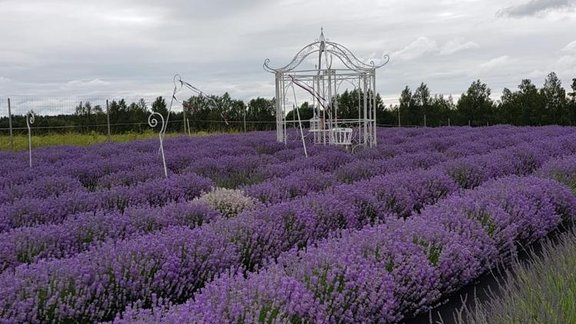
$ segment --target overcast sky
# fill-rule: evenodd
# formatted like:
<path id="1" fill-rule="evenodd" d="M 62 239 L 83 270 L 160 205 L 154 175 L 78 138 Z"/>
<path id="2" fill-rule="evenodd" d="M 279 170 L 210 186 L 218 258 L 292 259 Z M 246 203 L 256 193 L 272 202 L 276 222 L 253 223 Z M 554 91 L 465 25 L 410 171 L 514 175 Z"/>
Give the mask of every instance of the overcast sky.
<path id="1" fill-rule="evenodd" d="M 346 46 L 362 59 L 380 59 L 384 53 L 390 55 L 390 63 L 377 71 L 377 90 L 389 103 L 395 101 L 406 84 L 414 89 L 422 82 L 426 82 L 433 94 L 461 94 L 476 78 L 486 82 L 497 97 L 505 86 L 514 90 L 523 78 L 529 78 L 540 87 L 548 72 L 555 71 L 567 89 L 576 73 L 576 0 L 389 0 L 385 1 L 301 0 L 163 0 L 108 0 L 88 1 L 44 0 L 0 0 L 0 98 L 24 96 L 43 98 L 67 98 L 77 96 L 101 98 L 170 96 L 173 74 L 180 73 L 183 79 L 210 94 L 230 93 L 232 97 L 245 100 L 260 96 L 271 98 L 274 93 L 274 78 L 261 67 L 265 59 L 270 58 L 272 66 L 284 66 L 302 47 L 318 39 L 322 25 L 328 39 Z"/>

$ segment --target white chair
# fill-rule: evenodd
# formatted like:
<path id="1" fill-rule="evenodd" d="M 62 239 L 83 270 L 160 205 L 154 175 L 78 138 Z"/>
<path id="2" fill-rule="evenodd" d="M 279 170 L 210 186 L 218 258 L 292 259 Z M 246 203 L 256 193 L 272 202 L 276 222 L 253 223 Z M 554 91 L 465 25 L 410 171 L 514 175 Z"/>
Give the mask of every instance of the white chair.
<path id="1" fill-rule="evenodd" d="M 331 131 L 331 140 L 332 144 L 339 145 L 351 145 L 352 143 L 352 137 L 353 129 L 351 128 L 343 128 L 339 127 L 337 128 L 333 128 Z"/>

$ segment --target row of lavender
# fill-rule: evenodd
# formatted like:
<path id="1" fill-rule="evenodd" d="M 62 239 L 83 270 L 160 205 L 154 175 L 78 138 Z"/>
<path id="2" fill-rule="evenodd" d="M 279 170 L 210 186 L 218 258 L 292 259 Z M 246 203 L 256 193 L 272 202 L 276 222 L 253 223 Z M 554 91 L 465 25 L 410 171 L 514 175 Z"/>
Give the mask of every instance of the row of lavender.
<path id="1" fill-rule="evenodd" d="M 576 198 L 568 188 L 552 180 L 528 176 L 503 178 L 491 181 L 475 189 L 452 196 L 404 221 L 390 222 L 356 231 L 344 231 L 305 250 L 294 249 L 282 255 L 261 270 L 245 276 L 244 272 L 231 270 L 213 281 L 189 302 L 166 309 L 160 300 L 156 309 L 133 308 L 127 311 L 116 322 L 194 323 L 257 322 L 289 322 L 340 323 L 373 322 L 392 323 L 430 308 L 444 295 L 470 282 L 513 252 L 517 243 L 528 243 L 544 236 L 564 222 L 574 222 L 576 213 Z M 572 164 L 576 166 L 576 156 L 572 156 Z"/>
<path id="2" fill-rule="evenodd" d="M 100 192 L 74 192 L 50 199 L 24 199 L 12 204 L 6 204 L 0 207 L 2 216 L 0 223 L 4 229 L 18 228 L 24 225 L 47 224 L 43 226 L 28 227 L 2 234 L 0 250 L 5 251 L 0 269 L 46 257 L 60 257 L 86 247 L 93 241 L 97 241 L 108 238 L 105 227 L 112 229 L 109 237 L 117 238 L 133 232 L 139 232 L 145 229 L 151 231 L 167 225 L 194 225 L 202 220 L 201 215 L 190 210 L 179 218 L 169 217 L 158 219 L 163 213 L 161 206 L 147 210 L 149 217 L 144 217 L 147 207 L 138 207 L 138 205 L 162 206 L 172 200 L 187 200 L 210 188 L 213 184 L 205 179 L 199 178 L 191 174 L 185 174 L 178 177 L 151 180 L 131 187 L 118 187 Z M 314 169 L 305 169 L 306 163 L 293 163 L 300 171 L 284 177 L 276 176 L 271 180 L 245 188 L 248 193 L 266 202 L 278 202 L 313 191 L 324 189 L 338 183 L 342 179 L 346 181 L 356 180 L 383 173 L 418 167 L 427 167 L 446 160 L 441 154 L 432 152 L 421 154 L 399 154 L 389 159 L 364 159 L 359 158 L 336 169 L 334 174 Z M 68 249 L 65 244 L 72 240 L 76 242 L 77 249 Z M 281 171 L 290 171 L 290 167 L 278 168 L 274 165 L 277 174 Z M 322 160 L 339 161 L 332 154 L 329 159 L 321 155 Z M 318 164 L 318 160 L 311 159 L 303 161 Z M 515 143 L 512 140 L 504 141 L 500 138 L 500 143 Z M 336 157 L 342 157 L 342 152 L 336 151 Z M 41 185 L 35 192 L 44 192 Z M 64 221 L 63 226 L 52 225 Z M 105 222 L 110 220 L 117 220 L 111 224 Z M 450 146 L 436 144 L 445 148 Z M 33 184 L 28 186 L 32 192 Z M 119 211 L 102 212 L 115 209 Z M 203 217 L 209 220 L 214 217 Z M 52 193 L 60 191 L 52 189 Z M 67 232 L 67 237 L 61 237 Z M 207 209 L 202 205 L 201 210 Z M 168 211 L 168 215 L 174 214 Z"/>
<path id="3" fill-rule="evenodd" d="M 356 232 L 346 232 L 339 237 L 321 243 L 302 252 L 294 250 L 280 257 L 278 263 L 257 274 L 251 274 L 247 279 L 231 271 L 210 285 L 190 303 L 167 311 L 156 309 L 156 313 L 140 309 L 128 311 L 120 322 L 140 320 L 146 322 L 265 322 L 272 320 L 326 322 L 398 321 L 405 315 L 425 309 L 442 295 L 467 283 L 515 250 L 516 243 L 528 243 L 545 235 L 563 221 L 573 220 L 576 214 L 576 199 L 566 188 L 552 181 L 531 177 L 521 178 L 513 177 L 487 184 L 476 190 L 456 195 L 426 209 L 400 226 L 393 222 Z M 539 171 L 539 175 L 559 180 L 576 190 L 576 155 L 551 160 Z M 525 156 L 525 167 L 527 172 L 543 161 Z M 500 175 L 518 167 L 499 159 Z M 479 173 L 473 162 L 469 166 L 469 180 L 476 180 Z M 573 148 L 557 146 L 557 150 L 575 151 Z M 486 159 L 477 165 L 490 168 Z"/>
<path id="4" fill-rule="evenodd" d="M 63 184 L 67 182 L 77 184 L 69 187 L 79 187 L 77 179 L 66 176 L 50 176 L 47 182 L 41 180 L 25 185 L 17 185 L 4 189 L 3 194 L 15 196 L 14 192 L 31 192 L 36 194 L 36 199 L 21 199 L 14 203 L 1 205 L 0 229 L 7 230 L 14 228 L 21 229 L 2 234 L 3 265 L 0 269 L 39 258 L 51 256 L 63 256 L 69 252 L 65 245 L 72 240 L 84 246 L 95 240 L 102 240 L 108 236 L 104 228 L 108 220 L 116 220 L 107 226 L 110 230 L 110 237 L 120 237 L 130 232 L 137 232 L 144 228 L 152 231 L 160 226 L 175 224 L 186 225 L 179 220 L 189 219 L 184 215 L 195 212 L 190 210 L 177 220 L 171 216 L 159 220 L 157 216 L 163 215 L 162 207 L 148 208 L 140 205 L 162 206 L 169 201 L 181 198 L 185 200 L 198 195 L 200 191 L 207 191 L 214 184 L 209 181 L 188 174 L 166 179 L 157 179 L 140 183 L 131 187 L 115 187 L 101 192 L 91 192 L 72 190 L 67 194 L 58 188 L 66 188 Z M 293 163 L 293 169 L 303 169 L 283 178 L 277 176 L 272 180 L 247 190 L 263 200 L 281 200 L 313 191 L 323 189 L 338 182 L 333 174 L 313 169 L 306 169 L 304 163 Z M 389 161 L 389 170 L 402 168 L 404 161 L 412 161 L 422 165 L 422 157 L 411 155 L 411 160 L 398 155 Z M 280 168 L 273 164 L 274 173 L 290 172 L 292 167 L 284 165 Z M 89 164 L 85 170 L 73 174 L 87 174 L 95 169 Z M 109 177 L 118 178 L 117 172 L 104 176 L 100 179 Z M 273 188 L 275 194 L 266 191 L 267 186 Z M 35 224 L 47 224 L 33 227 L 21 227 Z M 196 217 L 192 217 L 192 226 L 197 222 Z M 95 178 L 94 174 L 80 179 Z M 338 161 L 332 155 L 331 161 Z M 311 159 L 303 161 L 318 162 Z M 63 220 L 63 226 L 57 226 Z M 343 152 L 337 151 L 338 157 Z M 69 237 L 62 237 L 67 232 Z M 428 155 L 425 159 L 432 159 Z M 174 214 L 168 211 L 168 215 Z"/>
<path id="5" fill-rule="evenodd" d="M 368 151 L 358 157 L 335 150 L 321 149 L 310 159 L 294 159 L 297 148 L 282 150 L 277 154 L 292 161 L 266 164 L 266 160 L 279 159 L 271 155 L 248 156 L 223 156 L 219 159 L 205 158 L 190 164 L 183 170 L 190 170 L 212 178 L 212 183 L 185 173 L 167 180 L 157 179 L 146 180 L 146 176 L 152 173 L 147 167 L 155 168 L 150 159 L 128 154 L 116 154 L 122 158 L 102 163 L 97 158 L 88 157 L 95 163 L 87 163 L 84 156 L 68 162 L 70 152 L 64 150 L 65 154 L 48 154 L 47 160 L 54 162 L 34 170 L 32 175 L 29 170 L 5 172 L 11 176 L 3 178 L 4 188 L 0 195 L 0 201 L 5 201 L 0 206 L 1 215 L 6 215 L 0 219 L 0 232 L 16 227 L 58 222 L 70 214 L 101 209 L 116 209 L 123 211 L 127 206 L 140 204 L 161 205 L 179 198 L 187 199 L 210 186 L 219 179 L 247 178 L 247 174 L 253 176 L 244 182 L 253 183 L 272 177 L 278 178 L 262 186 L 245 190 L 264 200 L 269 199 L 273 202 L 286 199 L 286 192 L 290 193 L 289 198 L 306 192 L 307 187 L 317 182 L 307 169 L 313 168 L 328 172 L 336 170 L 335 175 L 338 180 L 347 182 L 376 175 L 383 171 L 400 170 L 407 167 L 406 161 L 414 161 L 415 166 L 442 160 L 449 153 L 430 155 L 436 148 L 448 151 L 451 145 L 455 146 L 461 156 L 471 145 L 454 145 L 454 143 L 466 143 L 470 135 L 477 138 L 477 134 L 469 134 L 441 142 L 413 141 L 414 145 L 403 145 L 404 152 L 425 151 L 423 153 L 397 158 L 382 165 L 382 155 L 395 155 L 394 148 Z M 481 145 L 485 152 L 490 145 L 498 147 L 514 144 L 517 137 L 503 135 L 512 131 L 504 127 L 495 131 L 491 135 L 499 140 L 490 139 Z M 134 186 L 111 186 L 107 189 L 88 193 L 83 186 L 92 188 L 95 183 L 105 182 L 110 184 L 110 179 L 138 184 Z M 18 181 L 25 181 L 34 174 L 57 173 L 18 185 Z M 304 174 L 284 182 L 282 178 L 298 170 L 304 170 Z M 333 175 L 319 174 L 320 185 L 327 181 L 333 181 Z M 266 185 L 277 190 L 267 196 L 260 193 L 266 190 Z M 562 134 L 562 129 L 547 129 L 549 133 Z M 533 139 L 544 135 L 533 132 L 529 138 Z M 102 150 L 107 153 L 101 156 L 110 158 L 110 150 Z M 125 174 L 131 174 L 132 179 L 128 181 Z M 186 183 L 198 185 L 187 188 Z M 376 154 L 380 159 L 369 159 Z M 57 175 L 58 171 L 70 175 Z M 121 168 L 133 168 L 129 172 Z M 307 178 L 309 183 L 300 183 Z M 185 154 L 186 158 L 190 159 L 190 154 Z M 503 141 L 502 136 L 510 142 Z M 176 157 L 179 162 L 183 160 Z"/>
<path id="6" fill-rule="evenodd" d="M 45 198 L 59 196 L 68 192 L 89 191 L 100 191 L 124 184 L 129 185 L 145 182 L 151 178 L 160 176 L 160 164 L 152 142 L 147 142 L 145 148 L 152 152 L 141 153 L 143 143 L 116 148 L 115 155 L 111 153 L 112 149 L 107 146 L 101 147 L 92 153 L 86 152 L 81 148 L 69 148 L 58 151 L 51 149 L 45 149 L 46 157 L 38 162 L 34 170 L 22 169 L 22 164 L 14 165 L 18 160 L 14 154 L 2 154 L 4 164 L 0 165 L 1 173 L 8 175 L 1 178 L 0 185 L 4 189 L 0 194 L 0 204 L 6 205 L 22 199 Z M 330 169 L 334 164 L 347 162 L 353 158 L 349 155 L 339 151 L 323 149 L 312 151 L 313 158 L 309 160 L 294 159 L 302 154 L 298 147 L 283 148 L 274 143 L 259 151 L 273 152 L 273 154 L 256 154 L 256 150 L 251 148 L 254 152 L 247 153 L 252 138 L 244 137 L 246 143 L 222 142 L 216 138 L 213 144 L 197 150 L 190 149 L 186 138 L 178 139 L 180 146 L 167 160 L 172 169 L 180 174 L 189 171 L 212 178 L 216 182 L 222 182 L 224 178 L 238 178 L 254 176 L 241 184 L 253 183 L 262 178 L 288 174 L 295 170 L 318 166 L 324 169 Z M 239 152 L 225 154 L 234 144 Z M 218 152 L 215 156 L 208 154 L 212 151 Z M 259 174 L 250 174 L 257 170 Z"/>
<path id="7" fill-rule="evenodd" d="M 152 140 L 127 144 L 105 145 L 89 149 L 76 147 L 38 149 L 36 165 L 32 171 L 27 168 L 26 155 L 19 153 L 0 153 L 0 173 L 10 175 L 1 179 L 0 187 L 5 188 L 37 181 L 36 188 L 41 188 L 42 181 L 34 180 L 46 176 L 65 176 L 75 178 L 88 190 L 106 188 L 126 182 L 131 184 L 137 180 L 147 180 L 146 176 L 158 176 L 162 175 L 156 144 Z M 168 164 L 172 173 L 179 173 L 187 169 L 208 177 L 238 168 L 250 173 L 255 168 L 261 168 L 270 163 L 279 164 L 258 176 L 273 176 L 277 172 L 287 168 L 290 173 L 291 165 L 284 163 L 296 160 L 301 162 L 302 152 L 297 143 L 289 143 L 287 148 L 280 144 L 274 143 L 269 133 L 258 133 L 242 136 L 226 137 L 222 136 L 197 139 L 180 138 L 167 142 Z M 392 131 L 382 132 L 380 141 L 384 143 L 377 149 L 359 153 L 358 157 L 374 157 L 378 159 L 400 153 L 426 152 L 432 150 L 444 152 L 450 157 L 486 152 L 487 148 L 496 148 L 514 143 L 504 143 L 503 136 L 506 140 L 519 142 L 536 138 L 535 132 L 511 127 L 493 128 L 489 133 L 481 133 L 477 130 L 470 129 L 465 131 L 454 129 L 430 130 L 428 136 L 432 137 L 428 140 L 417 136 L 408 137 L 408 131 Z M 318 166 L 322 169 L 330 168 L 337 161 L 325 160 L 310 162 L 302 167 Z M 542 136 L 568 134 L 564 128 L 549 128 L 540 132 Z M 311 155 L 318 155 L 327 151 L 334 152 L 330 148 L 312 147 Z M 2 197 L 1 203 L 21 197 Z M 136 171 L 134 175 L 130 178 L 127 171 Z M 21 195 L 31 194 L 24 189 Z M 475 141 L 479 136 L 484 141 Z M 253 159 L 254 155 L 263 159 Z M 356 158 L 348 156 L 348 161 Z M 454 145 L 466 143 L 469 145 Z M 216 180 L 225 181 L 221 178 Z"/>
<path id="8" fill-rule="evenodd" d="M 125 238 L 135 233 L 150 232 L 171 225 L 186 225 L 193 227 L 217 218 L 217 213 L 204 204 L 197 203 L 193 204 L 171 203 L 164 207 L 130 207 L 123 211 L 70 213 L 71 208 L 48 206 L 44 203 L 35 209 L 43 218 L 42 223 L 49 223 L 41 226 L 19 228 L 0 235 L 0 269 L 5 269 L 23 263 L 30 263 L 46 257 L 60 257 L 70 256 L 91 246 L 93 242 Z M 324 189 L 338 183 L 337 177 L 333 174 L 312 169 L 305 169 L 283 178 L 276 178 L 257 185 L 247 187 L 246 192 L 267 202 L 279 202 L 286 198 Z M 394 158 L 379 160 L 356 160 L 336 169 L 336 175 L 341 169 L 349 181 L 363 178 L 367 175 L 373 175 L 420 167 L 427 167 L 444 161 L 440 154 L 431 152 L 425 155 L 415 154 L 400 154 Z M 163 202 L 183 194 L 181 189 L 187 182 L 197 185 L 193 190 L 187 189 L 189 193 L 183 196 L 187 198 L 199 193 L 198 184 L 205 189 L 211 185 L 206 181 L 195 181 L 189 177 L 179 177 L 186 182 L 178 186 L 169 186 L 168 191 L 157 185 L 159 181 L 154 181 L 132 188 L 131 202 L 137 201 L 136 197 L 142 197 L 142 201 L 155 201 Z M 106 206 L 129 205 L 123 199 L 117 198 L 99 197 L 91 192 L 83 195 L 77 195 L 78 200 L 64 199 L 64 202 L 71 203 L 77 211 L 79 204 L 84 210 L 101 209 Z M 458 179 L 468 160 L 461 158 L 443 165 Z M 500 152 L 509 155 L 495 159 L 491 156 L 477 157 L 475 161 L 512 160 L 510 154 L 515 155 L 514 150 Z M 470 181 L 478 181 L 478 175 L 468 170 Z M 502 170 L 508 174 L 516 174 L 526 171 L 518 170 Z M 53 224 L 59 219 L 66 216 L 70 219 L 60 224 Z M 411 211 L 395 210 L 403 216 Z M 148 189 L 161 188 L 162 194 Z M 368 169 L 367 163 L 380 167 Z M 352 165 L 361 171 L 353 173 Z M 473 164 L 467 167 L 474 169 L 477 165 Z M 488 174 L 497 174 L 492 169 Z M 524 151 L 520 145 L 516 150 Z M 171 177 L 172 183 L 178 178 Z"/>
<path id="9" fill-rule="evenodd" d="M 243 271 L 230 270 L 208 285 L 192 301 L 166 309 L 162 299 L 156 300 L 157 308 L 145 309 L 139 304 L 116 319 L 117 323 L 130 322 L 180 323 L 185 322 L 212 323 L 235 322 L 397 322 L 408 316 L 428 309 L 444 295 L 470 282 L 499 262 L 514 254 L 517 244 L 528 244 L 544 236 L 561 224 L 576 221 L 576 155 L 551 160 L 538 171 L 539 177 L 508 177 L 492 180 L 474 189 L 454 194 L 404 221 L 389 221 L 381 225 L 369 226 L 361 230 L 345 230 L 304 250 L 294 249 L 269 262 L 262 270 L 246 275 Z M 546 178 L 556 178 L 568 186 Z"/>
<path id="10" fill-rule="evenodd" d="M 56 209 L 58 209 L 57 207 Z M 104 200 L 105 202 L 105 199 Z"/>
<path id="11" fill-rule="evenodd" d="M 144 299 L 144 304 L 151 302 L 145 299 L 153 294 L 169 298 L 175 302 L 183 301 L 214 275 L 232 267 L 243 265 L 250 270 L 267 257 L 274 256 L 295 246 L 304 246 L 309 242 L 328 236 L 331 231 L 338 228 L 359 228 L 375 219 L 386 219 L 390 211 L 396 211 L 391 201 L 403 201 L 404 197 L 423 195 L 408 210 L 417 209 L 427 202 L 433 202 L 440 197 L 455 190 L 456 186 L 448 176 L 429 171 L 420 174 L 410 173 L 380 178 L 357 185 L 355 194 L 353 188 L 335 188 L 334 192 L 315 195 L 289 203 L 275 205 L 266 209 L 240 215 L 236 219 L 217 221 L 196 230 L 185 228 L 171 228 L 158 234 L 144 236 L 118 243 L 111 243 L 73 258 L 42 263 L 16 269 L 15 274 L 4 274 L 1 280 L 7 284 L 2 296 L 7 296 L 2 300 L 3 316 L 24 320 L 45 319 L 64 319 L 91 320 L 108 318 L 129 302 L 138 299 Z M 541 161 L 535 152 L 525 154 L 524 165 L 509 163 L 508 172 L 519 173 L 528 172 Z M 491 171 L 489 163 L 499 156 L 495 155 L 477 164 L 487 173 Z M 380 193 L 366 194 L 369 186 L 383 188 Z M 548 148 L 552 154 L 553 142 L 542 142 L 540 149 Z M 472 175 L 477 175 L 478 169 L 470 168 Z M 396 196 L 386 195 L 387 190 L 392 193 L 396 189 Z M 510 154 L 506 160 L 516 157 Z M 405 185 L 398 185 L 403 179 Z"/>

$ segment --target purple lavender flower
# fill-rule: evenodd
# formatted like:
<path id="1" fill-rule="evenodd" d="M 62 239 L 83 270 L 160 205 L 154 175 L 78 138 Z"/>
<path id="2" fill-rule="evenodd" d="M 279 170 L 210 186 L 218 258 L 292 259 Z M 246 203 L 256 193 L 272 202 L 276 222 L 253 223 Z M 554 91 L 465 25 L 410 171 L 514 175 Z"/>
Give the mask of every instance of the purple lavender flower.
<path id="1" fill-rule="evenodd" d="M 4 233 L 0 234 L 0 272 L 8 268 L 13 268 L 21 264 L 37 262 L 41 259 L 70 257 L 97 245 L 103 241 L 125 239 L 138 234 L 160 230 L 168 226 L 179 225 L 197 227 L 221 217 L 219 213 L 205 204 L 197 201 L 181 203 L 172 203 L 161 208 L 139 207 L 130 207 L 123 214 L 117 211 L 109 212 L 90 212 L 77 214 L 60 224 L 49 224 L 32 227 L 23 227 Z"/>
<path id="2" fill-rule="evenodd" d="M 188 298 L 192 292 L 203 286 L 205 281 L 213 277 L 221 270 L 237 264 L 238 255 L 234 247 L 218 234 L 200 228 L 193 230 L 186 227 L 172 227 L 155 234 L 146 235 L 118 243 L 110 242 L 97 249 L 76 256 L 72 258 L 42 262 L 28 266 L 17 267 L 15 271 L 0 273 L 0 317 L 6 320 L 19 322 L 28 321 L 90 321 L 111 319 L 129 303 L 141 299 L 145 305 L 150 305 L 152 293 L 159 297 L 168 297 L 175 302 L 181 302 Z"/>
<path id="3" fill-rule="evenodd" d="M 262 322 L 306 322 L 323 323 L 328 321 L 324 308 L 304 286 L 298 281 L 277 271 L 265 271 L 256 275 L 250 274 L 246 280 L 240 275 L 225 275 L 217 279 L 198 296 L 195 303 L 183 305 L 178 312 L 170 312 L 161 320 L 170 323 L 195 322 L 212 323 L 237 322 L 245 322 L 249 323 Z"/>

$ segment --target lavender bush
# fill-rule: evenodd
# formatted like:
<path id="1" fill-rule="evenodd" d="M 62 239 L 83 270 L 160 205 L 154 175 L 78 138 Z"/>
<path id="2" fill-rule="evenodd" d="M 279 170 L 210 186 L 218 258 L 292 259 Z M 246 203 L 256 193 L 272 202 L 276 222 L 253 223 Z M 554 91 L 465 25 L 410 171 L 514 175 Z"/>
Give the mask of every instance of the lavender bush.
<path id="1" fill-rule="evenodd" d="M 211 191 L 200 196 L 197 200 L 203 202 L 204 202 L 221 213 L 226 217 L 233 217 L 244 211 L 253 209 L 257 206 L 257 202 L 252 198 L 245 195 L 242 191 L 237 189 L 216 188 Z"/>
<path id="2" fill-rule="evenodd" d="M 21 227 L 9 232 L 0 234 L 0 272 L 9 268 L 13 268 L 21 264 L 33 263 L 46 258 L 63 258 L 72 256 L 105 241 L 125 239 L 135 235 L 159 230 L 169 226 L 180 225 L 194 228 L 210 222 L 220 218 L 221 214 L 206 204 L 195 201 L 183 203 L 172 203 L 166 206 L 154 208 L 148 207 L 130 207 L 123 214 L 117 211 L 109 212 L 88 212 L 77 214 L 60 224 L 49 224 L 32 227 Z"/>
<path id="3" fill-rule="evenodd" d="M 310 146 L 307 160 L 298 142 L 276 143 L 273 132 L 170 139 L 165 142 L 170 177 L 164 179 L 156 141 L 98 145 L 93 147 L 42 148 L 35 151 L 35 172 L 28 172 L 25 153 L 0 152 L 0 263 L 0 319 L 9 322 L 99 321 L 112 319 L 119 313 L 139 321 L 179 322 L 186 319 L 197 321 L 396 322 L 409 314 L 426 310 L 446 293 L 459 288 L 514 253 L 517 243 L 528 244 L 574 217 L 574 197 L 571 191 L 550 179 L 530 177 L 531 173 L 572 184 L 571 154 L 576 153 L 576 135 L 570 127 L 524 128 L 501 126 L 487 128 L 383 129 L 379 132 L 379 147 L 347 151 L 336 147 Z"/>
<path id="4" fill-rule="evenodd" d="M 259 273 L 251 275 L 246 279 L 240 274 L 225 276 L 211 283 L 192 301 L 166 311 L 162 319 L 171 322 L 193 319 L 235 321 L 247 318 L 254 319 L 271 305 L 278 305 L 278 313 L 285 314 L 294 309 L 316 309 L 316 315 L 328 322 L 397 322 L 406 314 L 413 314 L 427 309 L 444 294 L 469 282 L 494 265 L 505 253 L 498 245 L 508 243 L 506 236 L 514 241 L 523 234 L 509 219 L 514 215 L 500 215 L 504 210 L 518 208 L 538 208 L 544 199 L 559 207 L 537 215 L 522 214 L 530 223 L 561 218 L 560 211 L 576 208 L 576 196 L 565 201 L 566 187 L 546 179 L 511 177 L 488 183 L 474 190 L 453 196 L 405 221 L 399 221 L 355 231 L 347 231 L 303 251 L 293 250 L 282 255 Z M 494 202 L 495 209 L 460 205 L 463 200 L 495 191 L 508 197 Z M 295 286 L 307 288 L 295 296 L 290 294 L 275 298 L 271 297 L 286 283 L 295 281 Z M 529 186 L 539 184 L 542 190 L 532 189 L 523 201 L 514 200 L 515 194 L 523 195 L 523 185 Z M 253 290 L 259 290 L 256 296 L 267 296 L 256 301 L 251 297 Z M 278 278 L 275 284 L 270 284 L 269 277 Z M 223 307 L 213 307 L 215 302 Z M 117 318 L 118 323 L 126 319 Z M 301 295 L 308 296 L 300 301 Z"/>

